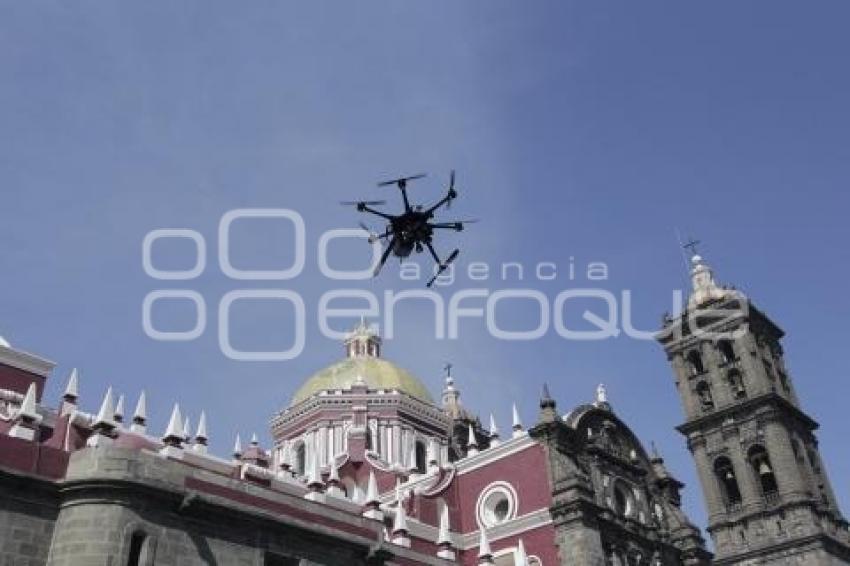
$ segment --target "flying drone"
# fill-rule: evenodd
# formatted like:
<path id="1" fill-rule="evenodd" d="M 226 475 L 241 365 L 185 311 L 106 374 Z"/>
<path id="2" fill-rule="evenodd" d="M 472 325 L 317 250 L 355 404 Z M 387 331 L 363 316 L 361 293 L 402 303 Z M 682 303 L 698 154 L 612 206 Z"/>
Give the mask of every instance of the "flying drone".
<path id="1" fill-rule="evenodd" d="M 455 172 L 452 170 L 446 196 L 428 208 L 421 205 L 411 205 L 407 192 L 408 182 L 427 176 L 422 174 L 394 179 L 378 183 L 378 187 L 396 186 L 401 192 L 405 211 L 396 215 L 386 213 L 373 207 L 386 204 L 386 200 L 358 201 L 345 201 L 340 204 L 351 206 L 355 206 L 358 211 L 375 215 L 388 221 L 382 233 L 373 232 L 363 221 L 359 224 L 369 235 L 370 244 L 381 240 L 388 240 L 386 247 L 374 271 L 374 276 L 378 275 L 391 253 L 401 259 L 410 256 L 413 251 L 420 253 L 427 248 L 438 268 L 435 274 L 427 283 L 427 287 L 431 287 L 434 282 L 458 256 L 460 249 L 454 249 L 443 262 L 432 244 L 435 230 L 445 229 L 449 230 L 462 231 L 465 225 L 478 220 L 455 220 L 443 222 L 432 222 L 437 211 L 444 206 L 449 209 L 452 202 L 458 195 L 455 185 Z"/>

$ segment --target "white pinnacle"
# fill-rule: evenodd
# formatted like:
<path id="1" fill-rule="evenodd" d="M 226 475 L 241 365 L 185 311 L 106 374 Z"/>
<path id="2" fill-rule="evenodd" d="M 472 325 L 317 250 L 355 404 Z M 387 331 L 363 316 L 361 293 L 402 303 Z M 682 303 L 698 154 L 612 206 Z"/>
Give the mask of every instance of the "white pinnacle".
<path id="1" fill-rule="evenodd" d="M 469 449 L 473 448 L 477 448 L 477 442 L 474 429 L 471 423 L 469 423 L 468 428 L 468 437 L 467 448 Z"/>
<path id="2" fill-rule="evenodd" d="M 250 441 L 251 445 L 256 446 L 259 444 L 258 438 L 256 433 L 253 433 Z"/>
<path id="3" fill-rule="evenodd" d="M 124 413 L 124 394 L 120 395 L 116 404 L 114 412 L 114 416 L 115 420 L 119 420 L 123 419 Z"/>
<path id="4" fill-rule="evenodd" d="M 522 539 L 518 539 L 517 549 L 515 555 L 515 566 L 528 566 L 528 559 L 524 544 Z"/>
<path id="5" fill-rule="evenodd" d="M 450 535 L 449 510 L 447 505 L 443 505 L 440 514 L 439 530 L 438 532 L 437 545 L 451 545 L 452 543 Z"/>
<path id="6" fill-rule="evenodd" d="M 487 558 L 492 556 L 492 553 L 487 535 L 485 529 L 482 527 L 480 530 L 479 547 L 478 558 Z"/>
<path id="7" fill-rule="evenodd" d="M 365 501 L 366 505 L 374 505 L 376 508 L 380 502 L 376 479 L 373 470 L 370 470 L 370 473 L 367 485 L 367 489 Z"/>
<path id="8" fill-rule="evenodd" d="M 401 533 L 406 533 L 408 530 L 406 516 L 406 511 L 404 505 L 404 498 L 400 495 L 397 500 L 397 506 L 393 524 L 392 534 Z"/>
<path id="9" fill-rule="evenodd" d="M 512 423 L 513 437 L 515 438 L 523 435 L 523 427 L 515 402 L 512 406 Z"/>
<path id="10" fill-rule="evenodd" d="M 489 443 L 489 447 L 492 448 L 498 447 L 501 443 L 499 430 L 494 417 L 492 413 L 490 415 L 490 428 L 489 432 L 490 436 Z"/>
<path id="11" fill-rule="evenodd" d="M 490 428 L 489 432 L 491 437 L 498 437 L 499 435 L 499 431 L 493 414 L 491 412 L 490 417 Z"/>
<path id="12" fill-rule="evenodd" d="M 184 437 L 184 433 L 182 429 L 182 420 L 179 405 L 175 402 L 168 425 L 163 438 L 173 438 L 182 440 Z"/>
<path id="13" fill-rule="evenodd" d="M 36 405 L 36 385 L 33 381 L 28 387 L 27 391 L 22 401 L 18 414 L 19 417 L 35 420 L 38 417 Z"/>
<path id="14" fill-rule="evenodd" d="M 146 394 L 143 389 L 140 394 L 134 411 L 133 420 L 143 422 L 146 420 Z"/>
<path id="15" fill-rule="evenodd" d="M 182 428 L 184 439 L 189 440 L 191 432 L 190 421 L 190 419 L 188 415 L 184 418 L 183 424 L 183 428 Z"/>
<path id="16" fill-rule="evenodd" d="M 78 396 L 79 381 L 78 372 L 77 368 L 73 368 L 70 373 L 68 379 L 64 394 L 64 397 L 76 399 Z"/>
<path id="17" fill-rule="evenodd" d="M 522 423 L 515 402 L 512 406 L 512 426 L 514 430 L 522 430 Z"/>
<path id="18" fill-rule="evenodd" d="M 114 408 L 112 387 L 110 386 L 107 390 L 94 422 L 95 425 L 103 423 L 109 425 L 114 425 L 113 420 L 115 411 Z"/>
<path id="19" fill-rule="evenodd" d="M 237 432 L 236 436 L 233 451 L 234 456 L 240 456 L 242 453 L 242 444 L 241 439 L 239 434 Z"/>
<path id="20" fill-rule="evenodd" d="M 207 425 L 205 411 L 201 411 L 196 434 L 196 439 L 208 440 L 207 431 Z"/>

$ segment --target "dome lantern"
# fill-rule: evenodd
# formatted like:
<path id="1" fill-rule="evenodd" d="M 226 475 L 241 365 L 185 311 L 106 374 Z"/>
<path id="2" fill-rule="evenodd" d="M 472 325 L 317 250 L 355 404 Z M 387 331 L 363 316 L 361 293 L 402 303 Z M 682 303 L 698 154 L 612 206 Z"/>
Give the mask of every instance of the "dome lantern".
<path id="1" fill-rule="evenodd" d="M 361 358 L 368 357 L 373 358 L 380 357 L 380 352 L 381 340 L 376 330 L 366 323 L 364 318 L 361 318 L 360 322 L 346 337 L 344 341 L 345 350 L 347 358 Z"/>

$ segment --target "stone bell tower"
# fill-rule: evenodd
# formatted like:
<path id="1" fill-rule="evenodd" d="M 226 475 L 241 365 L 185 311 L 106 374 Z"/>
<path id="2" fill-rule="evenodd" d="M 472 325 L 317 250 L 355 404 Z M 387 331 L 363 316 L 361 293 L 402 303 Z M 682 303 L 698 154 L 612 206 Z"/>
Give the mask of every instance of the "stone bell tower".
<path id="1" fill-rule="evenodd" d="M 693 255 L 691 273 L 693 288 L 686 306 L 678 316 L 665 317 L 663 329 L 657 336 L 670 361 L 687 420 L 678 429 L 686 438 L 698 470 L 709 517 L 708 530 L 715 544 L 716 564 L 792 564 L 821 565 L 850 564 L 850 531 L 841 514 L 819 453 L 815 431 L 819 425 L 802 410 L 785 363 L 781 342 L 784 332 L 738 291 L 718 285 L 708 264 L 698 255 Z"/>

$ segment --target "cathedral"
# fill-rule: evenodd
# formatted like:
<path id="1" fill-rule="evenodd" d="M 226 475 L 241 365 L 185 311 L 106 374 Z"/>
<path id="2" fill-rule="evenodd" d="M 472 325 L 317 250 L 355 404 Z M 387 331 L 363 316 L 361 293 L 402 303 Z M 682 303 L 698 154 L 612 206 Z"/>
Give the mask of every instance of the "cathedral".
<path id="1" fill-rule="evenodd" d="M 512 427 L 504 430 L 462 402 L 460 385 L 448 368 L 439 397 L 414 376 L 383 356 L 381 338 L 364 322 L 355 327 L 343 342 L 344 358 L 306 379 L 287 405 L 270 417 L 272 446 L 262 446 L 256 437 L 237 441 L 230 455 L 211 453 L 204 414 L 192 430 L 175 404 L 166 427 L 155 430 L 149 425 L 144 394 L 131 406 L 109 389 L 100 402 L 84 406 L 78 394 L 79 373 L 71 372 L 62 398 L 54 403 L 42 397 L 54 363 L 0 340 L 0 564 L 71 566 L 148 566 L 209 565 L 282 566 L 382 564 L 417 565 L 583 566 L 816 565 L 850 564 L 850 533 L 833 494 L 815 434 L 818 424 L 802 409 L 783 360 L 782 330 L 738 291 L 718 285 L 706 261 L 693 256 L 691 297 L 680 313 L 666 317 L 657 338 L 669 362 L 685 415 L 679 428 L 694 459 L 708 515 L 709 546 L 681 508 L 681 484 L 655 449 L 648 451 L 618 414 L 603 385 L 583 404 L 565 411 L 543 388 L 538 414 L 524 420 L 514 406 Z"/>

